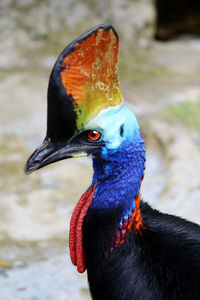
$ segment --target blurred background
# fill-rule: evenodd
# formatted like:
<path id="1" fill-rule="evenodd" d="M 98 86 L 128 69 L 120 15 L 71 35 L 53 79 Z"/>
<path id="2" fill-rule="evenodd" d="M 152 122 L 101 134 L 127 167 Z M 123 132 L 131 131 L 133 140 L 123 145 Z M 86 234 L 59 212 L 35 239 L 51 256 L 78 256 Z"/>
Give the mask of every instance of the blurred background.
<path id="1" fill-rule="evenodd" d="M 7 300 L 67 300 L 90 299 L 87 287 L 86 274 L 80 275 L 69 260 L 68 235 L 70 217 L 76 202 L 90 183 L 92 174 L 90 159 L 76 159 L 59 162 L 29 176 L 24 175 L 23 168 L 27 158 L 45 137 L 46 127 L 46 96 L 49 74 L 57 57 L 66 45 L 78 36 L 97 24 L 106 23 L 112 24 L 119 34 L 120 42 L 119 69 L 122 90 L 124 97 L 139 119 L 145 139 L 147 152 L 147 163 L 142 192 L 143 199 L 159 210 L 184 217 L 200 224 L 200 3 L 196 0 L 104 0 L 100 1 L 90 0 L 0 0 L 0 7 L 0 287 L 0 300 Z"/>

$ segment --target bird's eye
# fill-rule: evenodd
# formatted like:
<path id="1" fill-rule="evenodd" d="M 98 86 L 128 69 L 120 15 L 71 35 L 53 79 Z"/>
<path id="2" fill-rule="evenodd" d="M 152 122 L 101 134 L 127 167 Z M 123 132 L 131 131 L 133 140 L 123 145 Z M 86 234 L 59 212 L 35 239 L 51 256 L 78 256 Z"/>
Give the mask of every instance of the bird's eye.
<path id="1" fill-rule="evenodd" d="M 87 134 L 88 139 L 92 141 L 96 141 L 100 139 L 101 135 L 101 133 L 95 130 L 91 130 L 93 131 L 89 131 Z"/>

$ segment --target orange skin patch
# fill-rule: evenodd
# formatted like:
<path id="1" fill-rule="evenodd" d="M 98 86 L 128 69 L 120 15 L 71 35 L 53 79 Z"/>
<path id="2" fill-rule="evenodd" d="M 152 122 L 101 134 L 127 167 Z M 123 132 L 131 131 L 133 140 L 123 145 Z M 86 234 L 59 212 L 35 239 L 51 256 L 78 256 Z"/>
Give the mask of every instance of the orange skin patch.
<path id="1" fill-rule="evenodd" d="M 61 80 L 63 85 L 66 90 L 67 94 L 72 96 L 75 104 L 74 108 L 77 114 L 77 129 L 80 130 L 86 125 L 86 123 L 96 116 L 102 109 L 121 104 L 123 101 L 118 76 L 117 59 L 118 61 L 118 40 L 112 29 L 104 32 L 102 28 L 99 28 L 96 32 L 92 33 L 89 37 L 83 40 L 79 43 L 75 44 L 73 52 L 65 57 L 61 65 L 65 67 L 65 70 L 61 72 Z"/>
<path id="2" fill-rule="evenodd" d="M 135 201 L 136 205 L 134 210 L 132 214 L 132 219 L 130 223 L 129 223 L 127 228 L 128 232 L 131 230 L 132 226 L 133 226 L 136 233 L 140 233 L 142 228 L 144 228 L 143 221 L 141 214 L 140 207 L 139 209 L 140 201 L 140 194 L 139 194 L 135 197 Z"/>
<path id="3" fill-rule="evenodd" d="M 128 226 L 127 229 L 129 232 L 131 229 L 133 225 L 136 233 L 140 233 L 141 235 L 141 229 L 144 229 L 143 221 L 140 209 L 140 190 L 141 186 L 140 184 L 139 191 L 138 195 L 136 195 L 135 200 L 135 208 L 132 214 L 132 218 L 131 221 Z M 141 179 L 141 183 L 144 177 L 144 175 Z"/>
<path id="4" fill-rule="evenodd" d="M 133 211 L 131 220 L 127 227 L 127 232 L 130 232 L 133 226 L 136 234 L 142 234 L 142 232 L 141 230 L 145 228 L 143 224 L 143 221 L 140 209 L 139 207 L 140 203 L 140 193 L 135 197 L 135 201 L 136 205 L 134 211 Z M 119 244 L 121 245 L 125 242 L 125 238 L 121 240 Z"/>
<path id="5" fill-rule="evenodd" d="M 133 226 L 136 234 L 142 234 L 142 229 L 145 229 L 145 226 L 144 226 L 142 217 L 140 209 L 140 190 L 141 186 L 140 184 L 139 191 L 138 195 L 136 195 L 135 200 L 135 208 L 132 213 L 132 217 L 130 222 L 127 227 L 127 232 L 130 232 Z M 125 242 L 125 238 L 120 241 L 120 245 L 121 245 Z M 141 180 L 142 182 L 143 178 L 143 176 Z"/>

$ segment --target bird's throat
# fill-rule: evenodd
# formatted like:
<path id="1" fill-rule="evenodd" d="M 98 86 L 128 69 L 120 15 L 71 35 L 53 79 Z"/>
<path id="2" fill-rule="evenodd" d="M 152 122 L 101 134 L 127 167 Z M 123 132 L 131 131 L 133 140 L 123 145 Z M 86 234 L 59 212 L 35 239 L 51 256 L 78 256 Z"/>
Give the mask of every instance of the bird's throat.
<path id="1" fill-rule="evenodd" d="M 93 159 L 94 175 L 92 185 L 82 196 L 73 212 L 70 224 L 69 246 L 72 263 L 77 266 L 78 272 L 83 273 L 86 269 L 86 256 L 87 258 L 87 265 L 93 253 L 99 253 L 98 261 L 104 263 L 107 257 L 111 255 L 116 248 L 123 244 L 133 227 L 137 234 L 142 227 L 142 219 L 139 206 L 140 204 L 140 186 L 143 178 L 145 165 L 145 156 L 143 146 L 140 144 L 132 147 L 126 151 L 125 150 L 112 156 L 112 160 L 106 161 L 100 158 Z"/>

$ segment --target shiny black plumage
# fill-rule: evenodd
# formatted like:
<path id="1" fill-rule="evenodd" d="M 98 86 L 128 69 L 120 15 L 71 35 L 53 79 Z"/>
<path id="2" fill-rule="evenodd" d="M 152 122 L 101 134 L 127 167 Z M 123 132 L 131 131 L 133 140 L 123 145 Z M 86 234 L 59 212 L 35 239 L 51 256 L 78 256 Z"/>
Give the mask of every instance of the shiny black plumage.
<path id="1" fill-rule="evenodd" d="M 87 256 L 87 261 L 88 279 L 93 300 L 176 300 L 200 300 L 200 227 L 181 218 L 161 213 L 153 209 L 146 203 L 141 202 L 140 206 L 144 222 L 145 229 L 143 229 L 141 235 L 137 234 L 132 230 L 129 234 L 124 244 L 119 247 L 107 261 L 106 258 L 106 253 L 117 228 L 121 214 L 121 209 L 103 212 L 90 210 L 86 216 L 83 229 L 84 237 L 84 245 Z"/>

